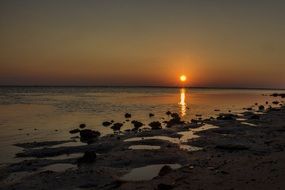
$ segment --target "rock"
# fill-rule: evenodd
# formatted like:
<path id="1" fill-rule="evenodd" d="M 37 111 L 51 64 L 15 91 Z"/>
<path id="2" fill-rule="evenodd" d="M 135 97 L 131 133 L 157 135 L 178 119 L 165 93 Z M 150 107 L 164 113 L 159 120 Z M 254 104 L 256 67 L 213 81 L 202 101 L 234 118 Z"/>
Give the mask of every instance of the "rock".
<path id="1" fill-rule="evenodd" d="M 80 124 L 79 127 L 80 128 L 82 129 L 86 127 L 86 125 L 84 124 Z"/>
<path id="2" fill-rule="evenodd" d="M 266 104 L 268 104 L 268 101 L 266 101 Z"/>
<path id="3" fill-rule="evenodd" d="M 126 113 L 125 116 L 125 118 L 131 118 L 131 114 L 130 113 Z"/>
<path id="4" fill-rule="evenodd" d="M 149 126 L 154 130 L 161 129 L 162 127 L 160 122 L 159 121 L 156 121 L 149 123 Z"/>
<path id="5" fill-rule="evenodd" d="M 262 105 L 259 106 L 259 111 L 262 111 L 266 108 Z"/>
<path id="6" fill-rule="evenodd" d="M 183 124 L 186 122 L 180 120 L 182 119 L 178 116 L 179 117 L 175 117 L 166 122 L 166 127 L 168 127 L 168 128 L 174 125 Z"/>
<path id="7" fill-rule="evenodd" d="M 174 187 L 175 186 L 171 185 L 161 183 L 157 185 L 157 190 L 170 190 L 174 188 Z"/>
<path id="8" fill-rule="evenodd" d="M 83 129 L 85 130 L 81 130 L 80 133 L 80 140 L 83 142 L 91 143 L 92 142 L 95 140 L 97 140 L 97 139 L 101 134 L 100 132 L 91 130 L 89 129 Z"/>
<path id="9" fill-rule="evenodd" d="M 235 118 L 236 116 L 232 114 L 220 114 L 217 118 L 217 120 L 235 120 Z"/>
<path id="10" fill-rule="evenodd" d="M 113 123 L 111 122 L 106 121 L 102 123 L 103 126 L 107 126 L 106 127 L 111 125 Z"/>
<path id="11" fill-rule="evenodd" d="M 171 113 L 171 117 L 174 118 L 179 118 L 179 114 L 177 113 Z"/>
<path id="12" fill-rule="evenodd" d="M 155 115 L 153 113 L 149 113 L 149 117 L 153 117 Z"/>
<path id="13" fill-rule="evenodd" d="M 135 131 L 136 130 L 143 126 L 144 124 L 138 121 L 134 120 L 131 122 L 134 126 Z"/>
<path id="14" fill-rule="evenodd" d="M 168 111 L 167 110 L 166 115 L 171 115 L 171 113 L 172 112 Z"/>
<path id="15" fill-rule="evenodd" d="M 75 134 L 80 132 L 80 130 L 78 129 L 72 129 L 74 130 L 70 130 L 69 133 L 71 134 Z"/>
<path id="16" fill-rule="evenodd" d="M 285 93 L 279 93 L 281 94 L 275 93 L 274 93 L 270 96 L 276 97 L 280 96 L 281 98 L 285 98 Z"/>
<path id="17" fill-rule="evenodd" d="M 170 166 L 166 165 L 164 166 L 160 169 L 160 170 L 158 175 L 161 176 L 163 176 L 171 172 L 172 170 L 172 168 Z"/>
<path id="18" fill-rule="evenodd" d="M 83 157 L 82 157 L 78 159 L 78 164 L 88 163 L 92 163 L 96 161 L 96 156 L 97 158 L 96 152 L 92 151 L 88 151 L 84 153 Z"/>
<path id="19" fill-rule="evenodd" d="M 216 112 L 217 112 L 221 111 L 218 109 L 213 110 Z"/>
<path id="20" fill-rule="evenodd" d="M 272 103 L 276 105 L 279 104 L 279 101 L 273 101 Z"/>
<path id="21" fill-rule="evenodd" d="M 111 128 L 115 131 L 120 131 L 120 130 L 123 125 L 122 123 L 114 123 L 112 127 Z"/>

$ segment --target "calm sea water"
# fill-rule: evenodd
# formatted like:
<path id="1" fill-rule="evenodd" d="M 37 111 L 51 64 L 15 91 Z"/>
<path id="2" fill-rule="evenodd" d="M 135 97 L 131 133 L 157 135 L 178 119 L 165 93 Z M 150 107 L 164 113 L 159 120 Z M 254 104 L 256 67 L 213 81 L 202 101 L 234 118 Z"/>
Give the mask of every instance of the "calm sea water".
<path id="1" fill-rule="evenodd" d="M 132 118 L 141 121 L 146 124 L 155 120 L 163 121 L 163 118 L 167 119 L 166 111 L 178 112 L 184 120 L 189 121 L 198 114 L 205 118 L 219 114 L 221 112 L 242 112 L 242 108 L 252 106 L 256 103 L 263 104 L 267 101 L 272 102 L 275 98 L 268 96 L 264 96 L 279 91 L 265 90 L 233 90 L 169 88 L 110 88 L 88 87 L 2 87 L 0 90 L 0 147 L 1 151 L 0 158 L 0 163 L 11 162 L 16 152 L 21 150 L 14 146 L 15 143 L 36 141 L 53 140 L 65 140 L 71 137 L 69 130 L 77 128 L 79 124 L 83 123 L 87 124 L 88 128 L 97 130 L 104 134 L 112 133 L 111 129 L 102 126 L 102 122 L 113 120 L 116 122 L 123 122 L 125 121 L 124 114 L 127 112 L 132 114 Z M 124 123 L 123 130 L 131 127 L 130 121 Z M 149 113 L 155 113 L 154 118 L 149 118 Z M 213 111 L 219 108 L 219 112 Z"/>

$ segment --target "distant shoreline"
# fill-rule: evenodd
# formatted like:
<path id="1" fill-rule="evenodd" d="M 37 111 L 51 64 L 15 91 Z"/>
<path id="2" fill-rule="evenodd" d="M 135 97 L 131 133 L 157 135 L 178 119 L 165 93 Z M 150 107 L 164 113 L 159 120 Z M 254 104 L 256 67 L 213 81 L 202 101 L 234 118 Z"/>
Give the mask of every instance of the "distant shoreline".
<path id="1" fill-rule="evenodd" d="M 0 85 L 0 88 L 168 88 L 172 89 L 179 88 L 200 89 L 207 89 L 226 90 L 285 90 L 285 88 L 259 88 L 251 87 L 253 88 L 247 87 L 197 87 L 187 86 L 183 87 L 179 86 L 125 86 L 99 85 Z"/>

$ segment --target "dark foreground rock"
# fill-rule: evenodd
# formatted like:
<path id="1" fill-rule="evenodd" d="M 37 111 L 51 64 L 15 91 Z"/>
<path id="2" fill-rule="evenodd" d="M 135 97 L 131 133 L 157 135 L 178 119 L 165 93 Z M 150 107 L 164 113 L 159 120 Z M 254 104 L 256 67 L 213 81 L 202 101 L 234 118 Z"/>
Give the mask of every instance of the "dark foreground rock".
<path id="1" fill-rule="evenodd" d="M 84 142 L 90 143 L 95 141 L 101 134 L 99 131 L 96 131 L 88 129 L 83 129 L 85 130 L 81 130 L 80 133 L 80 139 L 83 143 Z"/>
<path id="2" fill-rule="evenodd" d="M 160 122 L 159 121 L 155 121 L 150 123 L 149 122 L 149 126 L 154 130 L 157 130 L 162 128 L 162 126 Z"/>

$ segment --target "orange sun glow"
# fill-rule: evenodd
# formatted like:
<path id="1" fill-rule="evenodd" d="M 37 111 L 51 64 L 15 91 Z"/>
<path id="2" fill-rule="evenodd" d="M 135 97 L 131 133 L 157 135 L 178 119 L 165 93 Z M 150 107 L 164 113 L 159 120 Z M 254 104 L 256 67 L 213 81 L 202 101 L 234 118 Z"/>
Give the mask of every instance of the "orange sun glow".
<path id="1" fill-rule="evenodd" d="M 180 81 L 183 82 L 184 82 L 188 79 L 187 78 L 185 75 L 181 75 L 180 77 Z"/>

